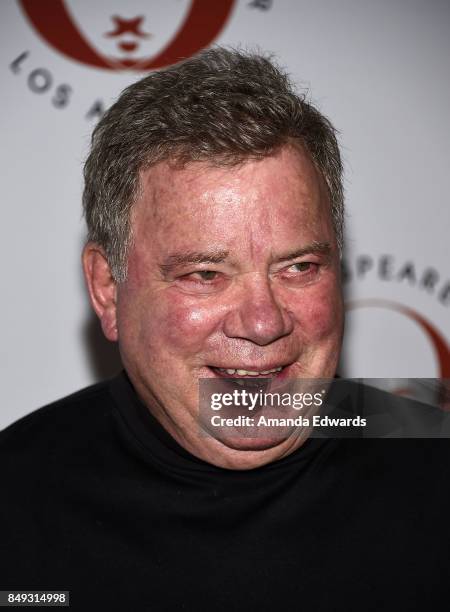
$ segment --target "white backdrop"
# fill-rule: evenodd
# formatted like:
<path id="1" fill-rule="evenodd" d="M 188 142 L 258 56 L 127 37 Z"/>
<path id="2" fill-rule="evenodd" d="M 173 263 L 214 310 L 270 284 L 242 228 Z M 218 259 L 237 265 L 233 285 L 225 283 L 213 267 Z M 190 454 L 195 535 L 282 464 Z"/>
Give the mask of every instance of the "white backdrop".
<path id="1" fill-rule="evenodd" d="M 450 52 L 450 3 L 446 0 L 272 0 L 236 0 L 213 42 L 224 44 L 252 46 L 273 52 L 301 87 L 310 89 L 312 99 L 340 130 L 346 169 L 347 212 L 346 293 L 349 307 L 342 373 L 353 376 L 393 376 L 450 377 L 449 338 L 450 287 L 449 256 L 450 81 L 448 75 Z M 33 24 L 18 0 L 2 0 L 0 7 L 1 48 L 2 210 L 1 243 L 3 263 L 1 369 L 3 398 L 0 427 L 46 403 L 113 373 L 119 367 L 114 347 L 103 341 L 89 309 L 79 265 L 84 229 L 81 217 L 82 164 L 98 108 L 109 105 L 124 87 L 146 73 L 96 67 L 72 57 L 70 32 L 56 21 L 56 8 L 63 0 L 33 0 L 40 13 Z M 188 0 L 66 0 L 65 5 L 70 21 L 101 57 L 155 57 L 176 35 L 194 4 Z M 138 28 L 120 36 L 103 36 L 114 31 L 113 14 L 128 20 L 142 15 Z M 208 30 L 206 21 L 190 39 Z M 194 0 L 200 13 L 202 0 Z"/>

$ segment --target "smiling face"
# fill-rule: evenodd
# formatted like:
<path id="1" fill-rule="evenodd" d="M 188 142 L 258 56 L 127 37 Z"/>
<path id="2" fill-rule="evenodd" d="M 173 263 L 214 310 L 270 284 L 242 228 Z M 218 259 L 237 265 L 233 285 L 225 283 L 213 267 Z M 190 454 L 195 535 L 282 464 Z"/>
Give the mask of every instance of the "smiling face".
<path id="1" fill-rule="evenodd" d="M 117 303 L 111 308 L 109 317 L 117 316 L 117 325 L 103 321 L 103 327 L 110 339 L 118 339 L 124 365 L 140 397 L 173 437 L 192 454 L 217 465 L 238 469 L 252 468 L 280 458 L 293 451 L 303 441 L 296 437 L 271 441 L 220 439 L 198 435 L 198 378 L 225 376 L 228 369 L 244 377 L 282 367 L 275 377 L 333 378 L 338 361 L 342 332 L 342 309 L 339 273 L 339 256 L 324 182 L 305 152 L 287 145 L 275 155 L 233 167 L 214 167 L 202 162 L 191 163 L 179 170 L 163 162 L 142 174 L 142 194 L 132 213 L 133 243 L 129 253 L 127 281 L 117 287 Z"/>

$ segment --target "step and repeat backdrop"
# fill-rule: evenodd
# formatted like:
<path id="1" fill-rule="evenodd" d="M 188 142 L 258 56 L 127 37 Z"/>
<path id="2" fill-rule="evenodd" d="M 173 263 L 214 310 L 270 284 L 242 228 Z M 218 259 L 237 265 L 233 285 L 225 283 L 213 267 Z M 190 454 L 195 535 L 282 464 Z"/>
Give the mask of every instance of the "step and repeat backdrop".
<path id="1" fill-rule="evenodd" d="M 353 377 L 395 377 L 450 378 L 449 172 L 450 164 L 450 82 L 448 71 L 450 56 L 450 3 L 446 0 L 398 0 L 375 2 L 368 0 L 77 0 L 2 0 L 0 7 L 1 52 L 2 236 L 1 367 L 3 397 L 0 428 L 46 403 L 116 372 L 120 366 L 116 347 L 104 340 L 88 305 L 79 263 L 85 228 L 81 215 L 82 167 L 93 126 L 123 88 L 135 80 L 216 43 L 271 51 L 339 130 L 346 171 L 347 226 L 343 273 L 347 310 L 346 336 L 339 373 Z"/>

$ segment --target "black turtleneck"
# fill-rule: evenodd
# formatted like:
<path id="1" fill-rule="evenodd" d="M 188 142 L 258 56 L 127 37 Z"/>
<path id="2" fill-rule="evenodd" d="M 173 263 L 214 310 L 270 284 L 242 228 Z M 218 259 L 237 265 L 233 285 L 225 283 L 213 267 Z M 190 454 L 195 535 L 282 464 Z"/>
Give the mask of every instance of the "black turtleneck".
<path id="1" fill-rule="evenodd" d="M 112 381 L 96 385 L 29 415 L 0 433 L 0 467 L 2 498 L 0 514 L 0 590 L 69 590 L 72 610 L 279 610 L 345 611 L 441 609 L 450 594 L 448 565 L 450 500 L 449 496 L 449 440 L 349 439 L 311 439 L 288 457 L 255 470 L 235 471 L 215 467 L 196 458 L 178 445 L 140 402 L 124 373 Z M 385 402 L 385 393 L 371 391 L 372 404 Z"/>

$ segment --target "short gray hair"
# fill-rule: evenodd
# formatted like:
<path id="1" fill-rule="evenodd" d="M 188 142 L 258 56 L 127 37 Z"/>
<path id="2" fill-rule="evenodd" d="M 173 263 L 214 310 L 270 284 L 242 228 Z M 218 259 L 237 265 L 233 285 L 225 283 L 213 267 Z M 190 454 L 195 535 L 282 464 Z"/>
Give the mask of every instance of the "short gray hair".
<path id="1" fill-rule="evenodd" d="M 162 71 L 153 73 L 126 88 L 99 122 L 93 133 L 91 151 L 84 167 L 85 187 L 83 197 L 83 206 L 88 228 L 88 240 L 98 243 L 104 250 L 116 282 L 125 281 L 127 273 L 127 252 L 131 241 L 130 210 L 139 193 L 141 171 L 161 161 L 172 160 L 177 162 L 204 161 L 221 165 L 234 165 L 249 159 L 267 157 L 288 142 L 298 143 L 306 149 L 328 186 L 333 223 L 338 245 L 342 248 L 343 208 L 342 165 L 335 129 L 327 118 L 296 92 L 287 75 L 268 55 L 215 47 Z"/>

